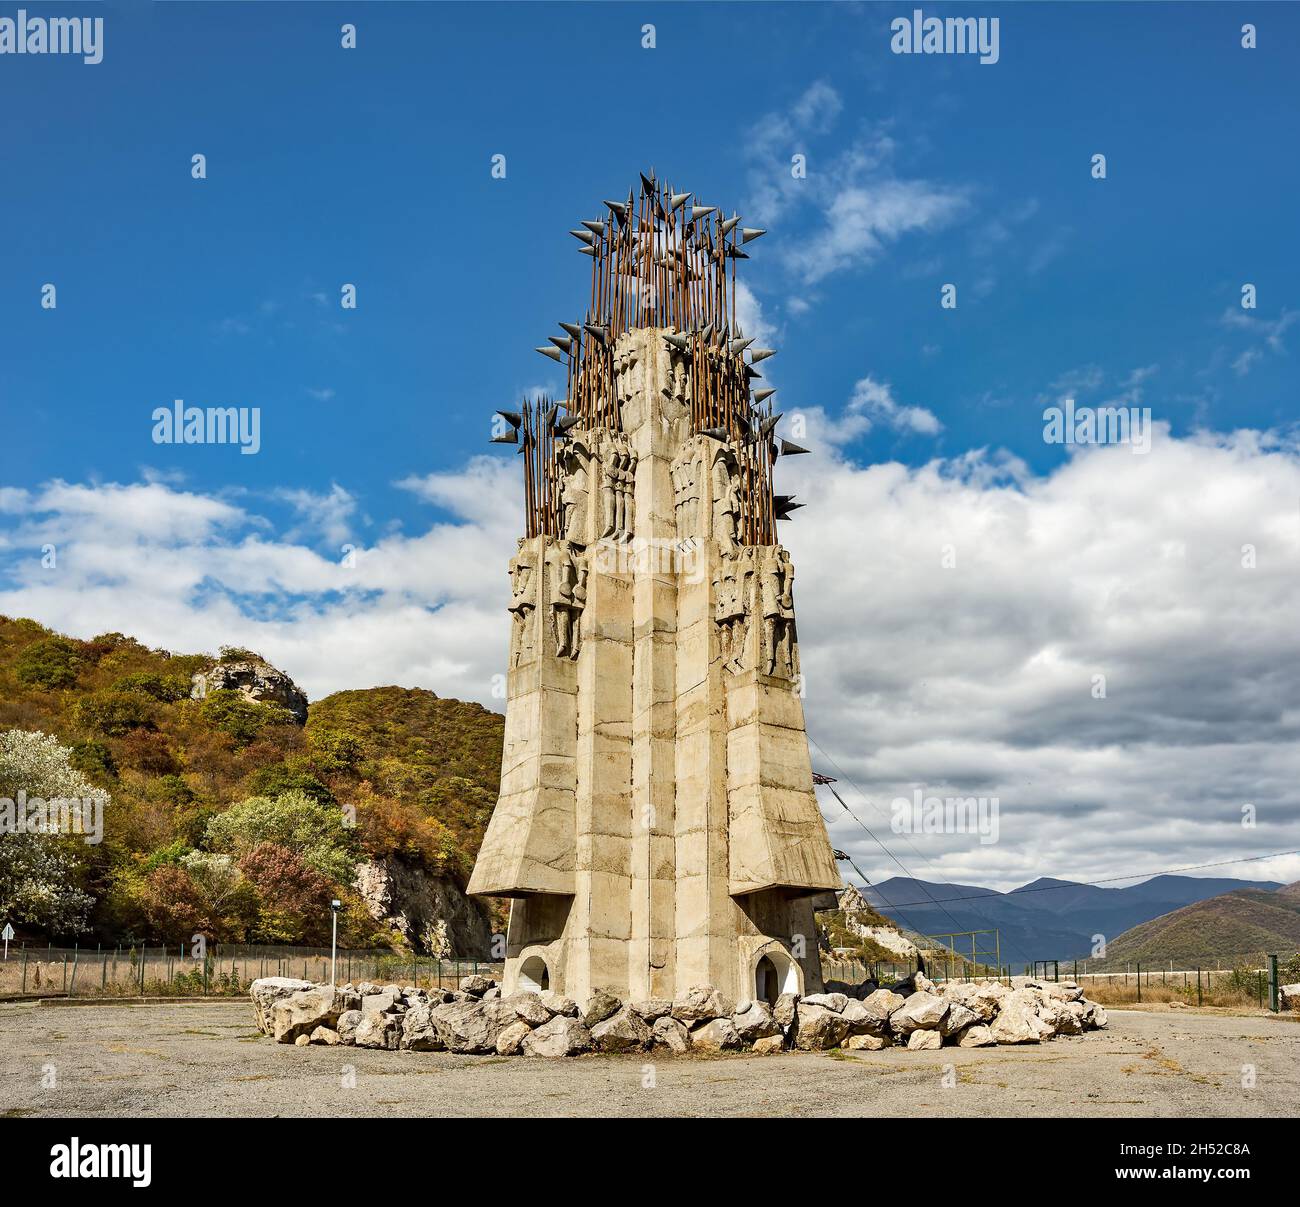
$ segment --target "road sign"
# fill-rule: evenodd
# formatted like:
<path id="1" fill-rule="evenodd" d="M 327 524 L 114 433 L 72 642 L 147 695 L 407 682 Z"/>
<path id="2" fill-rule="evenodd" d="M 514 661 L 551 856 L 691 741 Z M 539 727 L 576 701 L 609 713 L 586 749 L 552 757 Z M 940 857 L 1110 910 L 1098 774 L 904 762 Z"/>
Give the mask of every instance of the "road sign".
<path id="1" fill-rule="evenodd" d="M 4 959 L 7 960 L 8 948 L 9 942 L 16 936 L 11 924 L 6 923 L 0 935 L 3 939 L 4 943 Z"/>

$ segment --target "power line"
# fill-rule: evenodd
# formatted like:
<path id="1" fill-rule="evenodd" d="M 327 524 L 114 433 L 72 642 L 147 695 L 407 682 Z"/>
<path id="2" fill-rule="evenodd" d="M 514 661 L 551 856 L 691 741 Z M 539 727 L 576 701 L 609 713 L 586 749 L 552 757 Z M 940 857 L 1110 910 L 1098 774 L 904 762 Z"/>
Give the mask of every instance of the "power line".
<path id="1" fill-rule="evenodd" d="M 917 904 L 933 904 L 943 911 L 943 912 L 959 931 L 962 924 L 944 907 L 943 903 L 929 894 L 928 889 L 910 871 L 869 828 L 844 801 L 835 788 L 828 783 L 827 786 L 845 811 L 910 879 L 917 880 L 930 901 L 914 903 Z M 852 780 L 826 751 L 809 735 L 808 740 L 833 767 L 840 773 L 840 777 L 852 786 L 869 804 L 873 803 L 863 790 Z M 905 838 L 906 843 L 928 867 L 930 862 Z M 1023 958 L 1025 953 L 1016 946 L 1016 949 Z"/>

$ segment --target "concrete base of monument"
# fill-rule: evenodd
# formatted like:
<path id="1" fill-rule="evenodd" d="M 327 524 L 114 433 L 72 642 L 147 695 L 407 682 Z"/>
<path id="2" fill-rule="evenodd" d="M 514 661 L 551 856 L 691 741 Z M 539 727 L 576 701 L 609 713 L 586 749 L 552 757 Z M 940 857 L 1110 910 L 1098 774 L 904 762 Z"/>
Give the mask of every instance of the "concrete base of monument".
<path id="1" fill-rule="evenodd" d="M 1011 981 L 949 982 L 939 986 L 917 973 L 902 993 L 872 988 L 859 997 L 840 992 L 812 994 L 780 993 L 771 1001 L 736 1001 L 708 985 L 692 989 L 682 998 L 624 1002 L 605 990 L 596 990 L 583 1004 L 548 990 L 503 995 L 498 984 L 483 976 L 466 977 L 457 991 L 365 984 L 336 987 L 280 977 L 254 981 L 251 991 L 258 1030 L 284 1044 L 370 1047 L 379 1049 L 551 1057 L 636 1052 L 699 1053 L 864 1050 L 901 1046 L 910 1050 L 1031 1044 L 1107 1026 L 1106 1012 L 1072 982 Z"/>

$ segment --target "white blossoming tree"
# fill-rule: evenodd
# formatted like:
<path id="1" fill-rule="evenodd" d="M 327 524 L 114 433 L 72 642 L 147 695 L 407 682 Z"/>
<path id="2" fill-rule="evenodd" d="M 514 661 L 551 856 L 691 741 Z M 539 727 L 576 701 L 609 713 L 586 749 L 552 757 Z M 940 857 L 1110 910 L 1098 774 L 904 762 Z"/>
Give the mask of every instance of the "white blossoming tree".
<path id="1" fill-rule="evenodd" d="M 69 840 L 55 835 L 7 833 L 0 833 L 0 919 L 37 926 L 54 934 L 71 934 L 85 930 L 92 897 L 78 886 L 78 861 Z M 107 794 L 70 765 L 70 751 L 52 736 L 39 732 L 13 730 L 0 733 L 0 800 L 16 801 L 21 790 L 29 799 L 84 798 L 96 796 L 107 801 Z"/>

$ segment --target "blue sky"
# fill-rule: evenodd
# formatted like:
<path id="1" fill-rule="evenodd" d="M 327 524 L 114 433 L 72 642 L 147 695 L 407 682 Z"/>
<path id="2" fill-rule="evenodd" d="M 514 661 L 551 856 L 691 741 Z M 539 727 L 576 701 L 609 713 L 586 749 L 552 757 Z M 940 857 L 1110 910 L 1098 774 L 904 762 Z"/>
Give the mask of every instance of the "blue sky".
<path id="1" fill-rule="evenodd" d="M 878 424 L 850 451 L 866 460 L 920 461 L 982 445 L 1002 446 L 1041 469 L 1064 455 L 1041 440 L 1043 399 L 1066 374 L 1093 366 L 1091 402 L 1119 397 L 1134 371 L 1148 369 L 1142 401 L 1180 433 L 1194 426 L 1276 425 L 1294 419 L 1295 354 L 1269 349 L 1267 327 L 1295 309 L 1300 243 L 1293 218 L 1300 177 L 1294 67 L 1300 12 L 1263 5 L 1258 50 L 1239 48 L 1240 5 L 980 6 L 1001 19 L 1000 62 L 890 54 L 888 24 L 901 5 L 107 4 L 102 64 L 33 57 L 0 61 L 7 185 L 0 200 L 7 255 L 0 283 L 0 389 L 10 444 L 6 481 L 131 479 L 144 467 L 179 472 L 198 490 L 347 487 L 376 526 L 426 521 L 428 509 L 392 480 L 454 465 L 482 447 L 486 415 L 530 387 L 559 381 L 533 348 L 583 304 L 586 266 L 565 231 L 649 168 L 771 230 L 748 266 L 748 281 L 784 349 L 776 369 L 784 406 L 842 407 L 867 374 L 943 423 L 938 441 Z M 810 195 L 851 149 L 885 140 L 893 146 L 867 178 L 918 182 L 920 193 L 952 199 L 951 217 L 889 238 L 812 284 L 787 262 L 826 228 L 826 203 L 793 198 L 778 214 L 752 208 L 797 152 L 808 155 Z M 262 408 L 262 454 L 152 445 L 150 411 L 174 400 Z M 791 109 L 817 83 L 834 91 L 836 111 L 761 148 L 755 127 Z M 1244 281 L 1259 286 L 1252 331 L 1224 323 Z M 342 20 L 358 22 L 358 48 L 338 47 Z M 58 311 L 39 309 L 39 287 L 58 285 Z M 957 311 L 939 309 L 939 288 L 958 284 Z M 354 313 L 337 305 L 344 281 L 360 291 Z M 208 156 L 209 179 L 190 179 L 192 153 Z M 1089 178 L 1092 153 L 1108 156 L 1107 180 Z M 494 153 L 507 155 L 507 179 L 490 178 Z M 656 49 L 640 48 L 645 20 L 656 24 Z"/>
<path id="2" fill-rule="evenodd" d="M 806 415 L 813 455 L 782 464 L 783 482 L 811 504 L 781 533 L 796 561 L 808 728 L 826 757 L 880 807 L 912 790 L 998 793 L 1004 813 L 997 847 L 929 837 L 915 875 L 1009 886 L 1046 874 L 1079 878 L 1300 848 L 1300 633 L 1293 618 L 1300 559 L 1300 307 L 1298 9 L 1280 4 L 924 5 L 925 14 L 998 17 L 1000 59 L 890 53 L 890 23 L 915 5 L 645 3 L 631 4 L 27 4 L 30 13 L 104 16 L 104 61 L 0 55 L 0 432 L 0 608 L 84 637 L 115 628 L 179 651 L 249 644 L 294 676 L 311 695 L 396 681 L 501 707 L 492 686 L 505 661 L 506 563 L 520 528 L 517 463 L 487 445 L 489 415 L 532 389 L 560 389 L 559 368 L 532 350 L 586 304 L 590 267 L 566 232 L 649 170 L 769 231 L 744 267 L 748 331 L 782 350 L 762 367 L 785 413 Z M 1046 444 L 1042 410 L 1066 398 L 1151 408 L 1157 435 L 1150 453 Z M 153 410 L 178 398 L 197 406 L 261 408 L 261 450 L 153 444 Z M 851 824 L 832 821 L 832 838 L 875 877 L 896 872 Z M 1294 881 L 1300 856 L 1222 872 Z M 1243 21 L 1258 23 L 1258 48 L 1241 48 Z M 357 24 L 357 49 L 339 47 L 342 22 Z M 339 307 L 343 284 L 357 286 L 357 310 Z M 40 308 L 43 284 L 56 284 L 57 310 Z M 1243 802 L 1259 810 L 1259 829 L 1242 828 Z M 191 179 L 193 154 L 207 156 L 207 180 Z"/>

